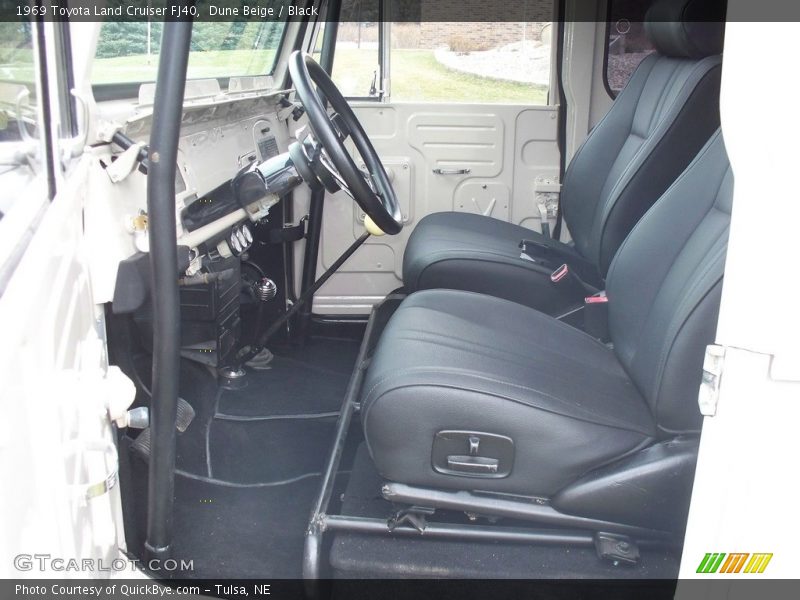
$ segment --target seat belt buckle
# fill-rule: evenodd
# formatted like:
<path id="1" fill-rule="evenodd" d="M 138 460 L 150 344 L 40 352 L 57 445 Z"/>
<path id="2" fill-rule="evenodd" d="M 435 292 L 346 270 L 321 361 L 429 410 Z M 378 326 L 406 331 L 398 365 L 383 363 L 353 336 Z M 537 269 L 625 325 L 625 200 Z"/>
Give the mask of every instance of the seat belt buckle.
<path id="1" fill-rule="evenodd" d="M 570 273 L 568 264 L 564 263 L 552 272 L 550 276 L 550 280 L 554 283 L 558 283 L 567 277 Z"/>
<path id="2" fill-rule="evenodd" d="M 584 331 L 588 334 L 604 342 L 609 341 L 608 310 L 608 298 L 605 291 L 602 291 L 584 298 Z"/>
<path id="3" fill-rule="evenodd" d="M 585 304 L 608 304 L 608 299 L 604 291 L 591 296 L 585 298 L 584 300 Z"/>

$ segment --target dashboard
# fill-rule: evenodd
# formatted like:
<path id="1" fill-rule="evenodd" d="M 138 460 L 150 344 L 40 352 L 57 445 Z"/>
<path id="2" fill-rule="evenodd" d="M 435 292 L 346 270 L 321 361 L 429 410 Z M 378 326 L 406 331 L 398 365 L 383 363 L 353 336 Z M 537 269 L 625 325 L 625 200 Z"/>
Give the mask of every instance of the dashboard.
<path id="1" fill-rule="evenodd" d="M 231 98 L 221 92 L 200 87 L 205 96 L 186 103 L 183 116 L 176 169 L 175 198 L 178 245 L 189 247 L 193 260 L 186 274 L 193 275 L 201 268 L 203 255 L 221 253 L 224 257 L 241 253 L 252 236 L 251 226 L 243 223 L 265 217 L 279 198 L 272 198 L 255 214 L 248 214 L 237 202 L 231 190 L 230 180 L 242 170 L 275 157 L 286 151 L 290 142 L 291 105 L 286 107 L 285 92 L 240 94 Z M 112 229 L 104 238 L 116 237 L 117 242 L 101 244 L 116 250 L 114 258 L 122 260 L 138 252 L 148 252 L 146 221 L 146 175 L 134 169 L 113 177 L 108 166 L 122 159 L 123 151 L 113 143 L 97 149 L 100 167 L 108 171 L 108 177 L 97 176 L 96 183 L 103 188 L 103 196 L 117 198 L 112 206 L 95 207 L 104 229 Z M 121 132 L 142 147 L 148 141 L 152 120 L 146 92 L 140 92 L 140 103 L 128 117 Z M 192 91 L 187 84 L 187 97 L 191 98 Z"/>
<path id="2" fill-rule="evenodd" d="M 295 106 L 285 101 L 285 92 L 239 94 L 233 97 L 220 93 L 192 100 L 189 88 L 183 115 L 175 179 L 176 240 L 179 250 L 179 271 L 184 351 L 221 363 L 239 344 L 239 299 L 244 280 L 242 272 L 248 253 L 257 240 L 261 224 L 281 198 L 275 193 L 244 206 L 235 195 L 231 182 L 239 173 L 286 154 L 291 139 Z M 113 313 L 129 314 L 149 331 L 149 254 L 146 161 L 142 161 L 152 122 L 152 107 L 143 102 L 140 90 L 140 103 L 132 108 L 128 105 L 124 126 L 114 126 L 131 144 L 127 149 L 113 142 L 92 148 L 97 160 L 88 184 L 93 188 L 85 194 L 84 221 L 92 274 L 95 303 L 111 303 Z M 282 218 L 269 226 L 283 226 Z"/>

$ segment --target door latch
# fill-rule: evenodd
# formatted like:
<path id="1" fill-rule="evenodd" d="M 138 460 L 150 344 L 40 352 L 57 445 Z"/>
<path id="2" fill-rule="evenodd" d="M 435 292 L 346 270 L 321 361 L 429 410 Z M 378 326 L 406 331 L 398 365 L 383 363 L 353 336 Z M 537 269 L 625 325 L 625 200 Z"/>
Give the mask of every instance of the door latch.
<path id="1" fill-rule="evenodd" d="M 698 402 L 701 414 L 710 417 L 716 414 L 719 395 L 719 390 L 724 366 L 725 350 L 723 346 L 711 344 L 707 346 L 704 359 L 702 379 L 698 397 Z"/>

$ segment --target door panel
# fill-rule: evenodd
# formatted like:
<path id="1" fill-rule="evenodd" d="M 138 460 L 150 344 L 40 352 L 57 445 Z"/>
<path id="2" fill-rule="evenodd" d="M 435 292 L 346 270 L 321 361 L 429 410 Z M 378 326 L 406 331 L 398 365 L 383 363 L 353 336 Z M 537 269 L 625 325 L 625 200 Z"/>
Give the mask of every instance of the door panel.
<path id="1" fill-rule="evenodd" d="M 13 482 L 14 494 L 5 494 L 0 507 L 6 515 L 16 515 L 0 547 L 3 555 L 21 549 L 55 556 L 100 559 L 109 565 L 125 547 L 117 472 L 117 448 L 109 413 L 124 411 L 135 395 L 133 384 L 117 369 L 107 364 L 103 307 L 94 303 L 88 265 L 89 249 L 83 235 L 83 208 L 91 159 L 87 155 L 71 170 L 35 232 L 0 301 L 0 324 L 5 340 L 0 349 L 0 408 L 9 426 L 0 443 L 3 481 Z M 10 556 L 2 562 L 8 569 L 12 562 Z"/>
<path id="2" fill-rule="evenodd" d="M 504 124 L 501 117 L 493 112 L 464 112 L 458 111 L 445 114 L 434 112 L 421 112 L 410 115 L 407 124 L 409 146 L 421 154 L 432 169 L 452 170 L 469 169 L 472 177 L 494 178 L 500 175 L 503 169 L 504 150 Z M 437 175 L 431 180 L 445 180 L 443 186 L 447 188 L 449 175 Z"/>
<path id="3" fill-rule="evenodd" d="M 540 202 L 548 202 L 553 223 L 559 183 L 559 154 L 557 140 L 558 106 L 536 106 L 353 102 L 353 107 L 384 163 L 400 200 L 405 226 L 399 235 L 370 238 L 321 289 L 315 298 L 314 311 L 319 314 L 366 314 L 372 305 L 402 284 L 402 259 L 406 243 L 416 223 L 427 214 L 444 211 L 474 212 L 511 222 L 539 231 L 541 226 Z M 339 193 L 326 198 L 318 273 L 329 267 L 362 232 L 363 213 L 345 194 Z M 436 174 L 433 169 L 454 170 L 470 169 L 468 173 Z M 303 257 L 300 251 L 296 256 L 298 270 Z"/>
<path id="4" fill-rule="evenodd" d="M 0 475 L 4 492 L 0 497 L 0 511 L 4 517 L 0 542 L 0 577 L 35 578 L 70 575 L 57 571 L 53 562 L 40 563 L 37 554 L 74 560 L 101 559 L 108 566 L 125 547 L 117 472 L 116 436 L 108 414 L 126 409 L 134 394 L 133 384 L 107 362 L 103 309 L 95 304 L 88 264 L 89 255 L 104 248 L 88 249 L 84 236 L 84 200 L 89 192 L 88 175 L 92 160 L 87 154 L 74 158 L 84 146 L 84 137 L 66 138 L 73 109 L 67 66 L 72 64 L 64 24 L 34 20 L 29 27 L 17 27 L 15 35 L 0 41 L 1 51 L 13 50 L 9 73 L 26 92 L 6 116 L 19 121 L 5 130 L 1 143 L 4 157 L 14 157 L 0 174 L 0 197 L 14 200 L 9 212 L 5 203 L 0 228 L 8 253 L 0 256 L 0 414 Z M 90 119 L 88 114 L 72 123 L 79 129 Z"/>

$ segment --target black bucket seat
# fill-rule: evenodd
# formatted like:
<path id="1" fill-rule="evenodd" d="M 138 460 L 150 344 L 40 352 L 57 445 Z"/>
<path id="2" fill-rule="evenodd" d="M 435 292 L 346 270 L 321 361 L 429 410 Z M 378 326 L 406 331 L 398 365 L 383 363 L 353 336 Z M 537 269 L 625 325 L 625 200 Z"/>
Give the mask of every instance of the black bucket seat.
<path id="1" fill-rule="evenodd" d="M 657 51 L 643 60 L 602 121 L 595 127 L 569 164 L 563 183 L 561 197 L 563 218 L 574 241 L 567 245 L 520 226 L 481 215 L 453 212 L 434 213 L 420 220 L 410 237 L 403 259 L 403 280 L 406 291 L 441 288 L 480 292 L 512 300 L 557 316 L 581 300 L 583 290 L 567 285 L 554 285 L 549 276 L 562 264 L 568 264 L 573 273 L 589 285 L 602 290 L 610 261 L 631 229 L 681 173 L 720 125 L 719 96 L 724 26 L 724 3 L 714 0 L 660 0 L 647 13 L 646 31 Z M 521 252 L 520 243 L 525 240 L 526 255 Z"/>
<path id="2" fill-rule="evenodd" d="M 458 290 L 426 290 L 409 295 L 386 325 L 366 375 L 361 400 L 363 426 L 368 449 L 379 472 L 389 481 L 432 489 L 479 491 L 546 498 L 553 508 L 568 513 L 662 529 L 679 526 L 685 515 L 693 475 L 701 417 L 697 402 L 705 347 L 714 341 L 722 284 L 734 181 L 719 130 L 685 171 L 636 226 L 620 248 L 608 271 L 607 286 L 610 345 L 538 311 L 497 297 Z"/>

